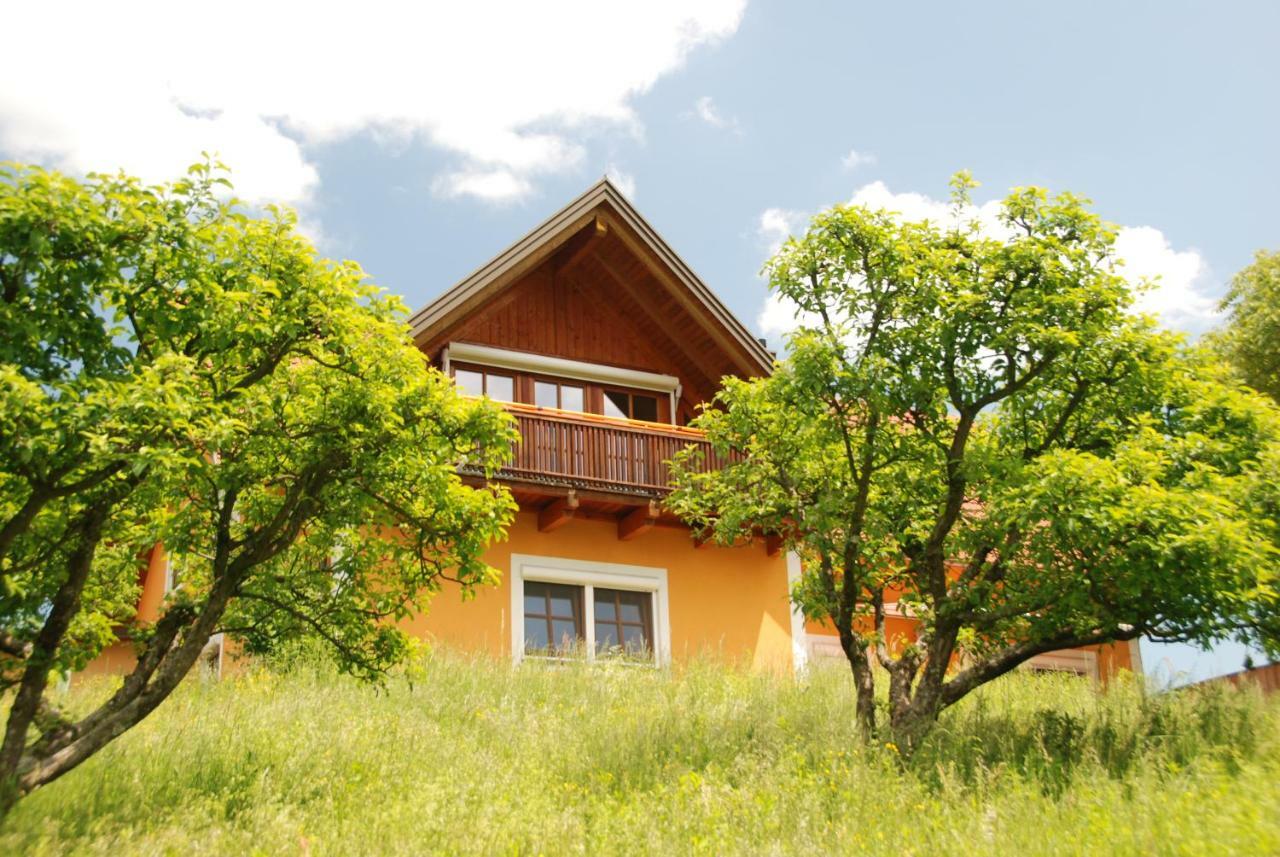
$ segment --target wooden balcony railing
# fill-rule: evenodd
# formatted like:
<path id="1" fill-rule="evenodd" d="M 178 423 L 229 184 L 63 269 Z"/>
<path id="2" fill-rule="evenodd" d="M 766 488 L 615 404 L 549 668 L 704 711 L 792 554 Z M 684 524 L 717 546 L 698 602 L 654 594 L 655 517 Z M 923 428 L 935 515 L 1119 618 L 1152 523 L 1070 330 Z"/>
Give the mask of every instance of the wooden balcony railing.
<path id="1" fill-rule="evenodd" d="M 590 414 L 582 414 L 509 403 L 507 408 L 517 422 L 521 440 L 514 448 L 510 462 L 500 473 L 500 477 L 522 481 L 654 497 L 665 495 L 670 491 L 668 462 L 689 443 L 703 446 L 706 452 L 702 467 L 707 470 L 716 469 L 721 463 L 700 431 L 672 425 L 621 420 Z"/>

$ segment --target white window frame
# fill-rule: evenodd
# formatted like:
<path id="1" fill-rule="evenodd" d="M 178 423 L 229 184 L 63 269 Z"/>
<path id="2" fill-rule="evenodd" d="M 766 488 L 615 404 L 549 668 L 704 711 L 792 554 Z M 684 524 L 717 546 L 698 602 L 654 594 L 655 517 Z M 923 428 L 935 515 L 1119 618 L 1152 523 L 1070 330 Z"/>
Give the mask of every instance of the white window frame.
<path id="1" fill-rule="evenodd" d="M 510 574 L 512 646 L 513 659 L 517 664 L 525 658 L 524 581 L 565 584 L 583 587 L 583 619 L 587 661 L 594 662 L 594 587 L 647 592 L 653 597 L 652 607 L 654 663 L 662 667 L 670 663 L 671 647 L 667 569 L 663 568 L 512 553 Z"/>

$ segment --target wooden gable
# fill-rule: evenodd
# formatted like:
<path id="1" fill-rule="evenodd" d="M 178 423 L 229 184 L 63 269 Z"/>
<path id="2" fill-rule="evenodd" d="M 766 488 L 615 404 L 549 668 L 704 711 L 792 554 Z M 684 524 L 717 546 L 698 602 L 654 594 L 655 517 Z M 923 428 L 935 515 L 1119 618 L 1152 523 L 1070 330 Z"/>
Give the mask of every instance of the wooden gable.
<path id="1" fill-rule="evenodd" d="M 712 398 L 722 376 L 758 377 L 770 371 L 772 356 L 720 303 L 640 217 L 605 179 L 499 256 L 413 316 L 415 341 L 433 360 L 450 341 L 469 342 L 680 377 L 684 390 L 681 410 Z"/>

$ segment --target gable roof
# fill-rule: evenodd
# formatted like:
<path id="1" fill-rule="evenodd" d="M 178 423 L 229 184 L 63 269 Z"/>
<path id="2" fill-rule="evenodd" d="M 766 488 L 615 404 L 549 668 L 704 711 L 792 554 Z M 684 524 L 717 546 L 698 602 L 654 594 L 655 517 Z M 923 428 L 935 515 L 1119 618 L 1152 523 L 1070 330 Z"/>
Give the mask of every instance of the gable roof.
<path id="1" fill-rule="evenodd" d="M 660 278 L 669 288 L 680 289 L 698 311 L 695 316 L 705 326 L 714 327 L 715 339 L 730 351 L 733 362 L 746 377 L 770 374 L 774 357 L 725 306 L 607 178 L 603 178 L 511 246 L 412 315 L 410 321 L 414 341 L 422 346 L 432 338 L 433 333 L 456 324 L 513 284 L 519 276 L 545 259 L 603 211 L 636 237 L 639 245 L 667 275 Z"/>

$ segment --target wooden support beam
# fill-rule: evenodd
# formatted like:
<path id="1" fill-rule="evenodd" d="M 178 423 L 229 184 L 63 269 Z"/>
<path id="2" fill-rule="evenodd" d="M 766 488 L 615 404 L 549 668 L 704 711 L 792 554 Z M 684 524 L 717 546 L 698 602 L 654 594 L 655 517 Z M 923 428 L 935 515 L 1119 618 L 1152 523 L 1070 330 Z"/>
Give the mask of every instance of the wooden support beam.
<path id="1" fill-rule="evenodd" d="M 765 546 L 766 554 L 770 557 L 775 557 L 780 553 L 783 542 L 782 536 L 776 535 L 766 535 L 765 540 Z"/>
<path id="2" fill-rule="evenodd" d="M 567 496 L 552 501 L 541 508 L 538 515 L 538 528 L 540 532 L 551 532 L 562 526 L 574 517 L 579 505 L 578 499 L 575 492 L 570 490 Z"/>
<path id="3" fill-rule="evenodd" d="M 590 254 L 609 231 L 608 223 L 602 218 L 597 216 L 565 245 L 557 254 L 554 263 L 554 269 L 557 275 L 571 269 Z"/>
<path id="4" fill-rule="evenodd" d="M 625 541 L 633 539 L 649 531 L 656 524 L 659 513 L 658 504 L 654 501 L 650 501 L 647 506 L 641 506 L 620 518 L 618 522 L 618 539 Z"/>
<path id="5" fill-rule="evenodd" d="M 695 535 L 692 537 L 694 549 L 699 550 L 704 549 L 713 544 L 709 537 L 705 539 Z"/>

